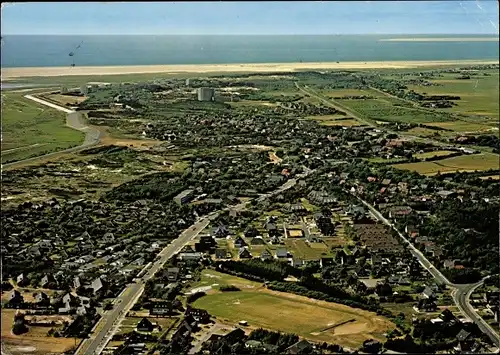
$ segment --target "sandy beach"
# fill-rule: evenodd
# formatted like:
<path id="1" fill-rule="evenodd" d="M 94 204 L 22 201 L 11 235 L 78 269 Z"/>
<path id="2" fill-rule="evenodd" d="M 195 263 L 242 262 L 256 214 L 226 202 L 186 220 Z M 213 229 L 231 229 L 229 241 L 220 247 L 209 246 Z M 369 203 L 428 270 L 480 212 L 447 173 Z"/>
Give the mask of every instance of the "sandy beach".
<path id="1" fill-rule="evenodd" d="M 383 39 L 378 40 L 384 42 L 498 42 L 500 38 L 496 37 L 442 37 L 440 38 L 401 38 Z"/>
<path id="2" fill-rule="evenodd" d="M 6 81 L 20 78 L 35 77 L 102 75 L 142 74 L 153 73 L 196 73 L 229 72 L 290 72 L 298 70 L 311 69 L 315 70 L 328 69 L 371 69 L 382 68 L 391 69 L 454 65 L 493 64 L 498 64 L 498 61 L 463 60 L 461 61 L 390 61 L 356 62 L 323 62 L 307 63 L 268 63 L 236 64 L 215 64 L 181 65 L 113 66 L 59 67 L 35 67 L 13 68 L 2 68 L 1 73 L 1 77 L 2 81 Z"/>

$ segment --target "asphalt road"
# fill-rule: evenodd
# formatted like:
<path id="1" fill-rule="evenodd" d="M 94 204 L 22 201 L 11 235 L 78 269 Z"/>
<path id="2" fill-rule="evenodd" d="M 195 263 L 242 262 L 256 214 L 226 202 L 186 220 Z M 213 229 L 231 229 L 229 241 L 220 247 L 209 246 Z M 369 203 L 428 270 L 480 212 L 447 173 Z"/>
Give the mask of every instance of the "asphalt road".
<path id="1" fill-rule="evenodd" d="M 430 273 L 437 283 L 445 285 L 453 289 L 452 294 L 454 301 L 462 313 L 469 319 L 476 323 L 482 332 L 487 335 L 496 346 L 500 348 L 500 335 L 493 330 L 476 312 L 470 304 L 470 296 L 475 288 L 479 287 L 489 276 L 474 284 L 454 284 L 449 281 L 405 236 L 399 231 L 395 227 L 392 223 L 382 216 L 380 212 L 373 207 L 372 205 L 358 197 L 358 198 L 370 211 L 377 219 L 395 230 L 403 241 L 408 245 L 413 256 L 417 258 L 422 267 Z"/>
<path id="2" fill-rule="evenodd" d="M 85 137 L 84 141 L 81 145 L 63 150 L 50 153 L 43 155 L 22 160 L 10 163 L 2 164 L 2 168 L 10 168 L 27 163 L 51 157 L 62 154 L 75 152 L 95 145 L 99 143 L 101 135 L 100 131 L 92 127 L 86 126 L 80 112 L 69 109 L 30 95 L 23 96 L 28 99 L 63 112 L 67 113 L 66 125 L 71 128 L 81 131 L 85 133 Z"/>
<path id="3" fill-rule="evenodd" d="M 198 235 L 209 224 L 211 220 L 217 217 L 218 212 L 201 219 L 188 229 L 184 231 L 181 235 L 161 251 L 158 255 L 160 258 L 156 261 L 153 264 L 143 277 L 142 280 L 129 284 L 124 291 L 117 299 L 117 305 L 111 310 L 105 313 L 99 323 L 105 322 L 97 334 L 85 340 L 81 345 L 76 354 L 99 354 L 105 346 L 114 333 L 112 330 L 118 326 L 140 296 L 144 290 L 144 284 L 153 277 L 156 272 L 161 269 L 168 259 L 181 250 L 184 246 Z"/>
<path id="4" fill-rule="evenodd" d="M 96 354 L 100 354 L 108 342 L 112 337 L 117 328 L 128 312 L 139 298 L 144 290 L 144 285 L 146 281 L 154 277 L 155 273 L 162 268 L 165 263 L 208 226 L 211 220 L 215 219 L 221 211 L 213 212 L 202 218 L 193 225 L 184 231 L 178 238 L 174 240 L 158 254 L 160 258 L 156 261 L 153 264 L 143 277 L 142 280 L 129 284 L 120 295 L 114 308 L 104 314 L 96 327 L 99 330 L 89 338 L 84 340 L 80 345 L 75 354 L 86 354 L 91 355 Z M 279 193 L 295 185 L 297 180 L 295 179 L 290 179 L 278 189 L 259 198 L 266 198 Z M 249 201 L 234 206 L 228 207 L 222 210 L 243 210 Z M 314 170 L 307 170 L 306 172 L 297 176 L 297 178 L 304 177 L 314 172 Z"/>
<path id="5" fill-rule="evenodd" d="M 476 288 L 482 285 L 487 277 L 478 282 L 474 284 L 454 285 L 454 289 L 452 292 L 453 297 L 457 305 L 463 314 L 464 313 L 471 321 L 477 324 L 481 331 L 489 337 L 496 346 L 496 347 L 500 348 L 500 336 L 490 325 L 485 322 L 483 318 L 478 315 L 470 303 L 470 297 Z"/>

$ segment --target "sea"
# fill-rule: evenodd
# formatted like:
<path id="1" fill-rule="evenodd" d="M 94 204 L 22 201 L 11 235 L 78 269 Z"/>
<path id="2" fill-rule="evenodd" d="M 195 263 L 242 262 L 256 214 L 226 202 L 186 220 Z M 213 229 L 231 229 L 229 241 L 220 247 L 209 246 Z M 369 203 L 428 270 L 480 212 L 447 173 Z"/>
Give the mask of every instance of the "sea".
<path id="1" fill-rule="evenodd" d="M 84 36 L 72 35 L 2 35 L 1 67 L 26 67 L 79 66 L 115 66 L 138 65 L 191 64 L 271 63 L 370 61 L 427 61 L 450 60 L 499 60 L 499 41 L 459 41 L 460 38 L 481 37 L 499 38 L 498 36 L 442 35 L 282 35 L 253 36 L 229 35 L 114 35 L 88 35 Z M 389 38 L 427 38 L 425 41 L 406 42 L 402 41 L 383 41 Z M 456 41 L 439 41 L 442 37 L 458 39 Z"/>

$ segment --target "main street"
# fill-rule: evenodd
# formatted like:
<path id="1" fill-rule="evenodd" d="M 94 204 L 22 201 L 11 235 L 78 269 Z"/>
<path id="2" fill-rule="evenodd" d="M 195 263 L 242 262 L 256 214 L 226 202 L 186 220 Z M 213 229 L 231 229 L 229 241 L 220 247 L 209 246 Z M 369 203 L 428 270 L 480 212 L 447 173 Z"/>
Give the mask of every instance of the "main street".
<path id="1" fill-rule="evenodd" d="M 369 203 L 358 196 L 356 196 L 369 210 L 378 220 L 389 226 L 397 232 L 400 237 L 408 246 L 413 256 L 417 258 L 417 259 L 424 269 L 428 271 L 439 284 L 444 284 L 452 289 L 452 296 L 455 303 L 463 314 L 469 319 L 477 324 L 481 331 L 488 336 L 497 347 L 500 347 L 500 335 L 487 324 L 477 313 L 470 304 L 470 296 L 475 288 L 479 287 L 489 276 L 474 284 L 453 284 L 424 256 L 422 252 L 415 247 L 397 228 Z"/>
<path id="2" fill-rule="evenodd" d="M 183 232 L 178 238 L 174 240 L 158 254 L 157 259 L 142 278 L 128 285 L 116 299 L 115 307 L 112 310 L 105 312 L 95 328 L 95 334 L 83 341 L 75 353 L 75 355 L 84 354 L 100 354 L 114 334 L 117 329 L 129 311 L 140 297 L 144 291 L 145 282 L 154 277 L 155 273 L 163 267 L 165 263 L 191 241 L 210 224 L 211 221 L 217 218 L 220 212 L 230 210 L 242 210 L 251 200 L 233 206 L 227 207 L 222 210 L 217 212 L 213 212 L 202 218 Z M 274 191 L 258 198 L 257 200 L 262 200 L 282 192 L 292 187 L 296 184 L 298 178 L 302 178 L 311 174 L 316 170 L 305 169 L 304 173 L 298 174 L 296 178 L 291 179 Z"/>

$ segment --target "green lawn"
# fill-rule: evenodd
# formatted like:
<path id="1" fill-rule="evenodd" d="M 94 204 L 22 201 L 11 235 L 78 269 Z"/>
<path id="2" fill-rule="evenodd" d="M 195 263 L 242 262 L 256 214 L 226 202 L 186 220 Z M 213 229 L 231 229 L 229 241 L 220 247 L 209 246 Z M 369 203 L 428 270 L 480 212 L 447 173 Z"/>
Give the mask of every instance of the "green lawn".
<path id="1" fill-rule="evenodd" d="M 442 151 L 435 151 L 422 153 L 418 154 L 414 154 L 413 157 L 420 159 L 445 156 L 455 153 L 456 152 L 444 150 Z"/>
<path id="2" fill-rule="evenodd" d="M 360 100 L 348 100 L 342 99 L 336 100 L 342 105 L 350 108 L 360 115 L 361 118 L 375 120 L 397 122 L 417 123 L 436 122 L 440 122 L 449 121 L 450 119 L 447 114 L 440 113 L 421 110 L 414 108 L 402 107 L 392 105 L 398 100 L 387 97 L 387 98 Z"/>
<path id="3" fill-rule="evenodd" d="M 83 133 L 65 126 L 66 114 L 40 104 L 35 103 L 23 97 L 21 93 L 7 92 L 2 92 L 2 143 L 1 147 L 2 153 L 2 163 L 20 160 L 79 145 L 83 142 L 84 137 Z"/>
<path id="4" fill-rule="evenodd" d="M 408 88 L 420 93 L 425 93 L 429 95 L 438 95 L 442 94 L 451 95 L 458 95 L 462 99 L 456 101 L 457 106 L 449 109 L 443 109 L 467 114 L 482 115 L 494 121 L 498 121 L 499 115 L 499 75 L 498 70 L 490 70 L 488 71 L 483 71 L 476 75 L 467 80 L 456 80 L 457 74 L 446 74 L 441 78 L 431 81 L 441 85 L 439 86 L 422 87 L 409 85 Z M 484 77 L 483 72 L 490 74 Z"/>
<path id="5" fill-rule="evenodd" d="M 270 292 L 266 289 L 231 292 L 216 292 L 200 298 L 193 303 L 193 307 L 205 309 L 212 315 L 222 320 L 235 323 L 245 319 L 251 327 L 259 327 L 291 333 L 316 341 L 326 341 L 341 344 L 345 346 L 358 346 L 365 340 L 371 338 L 382 340 L 385 332 L 395 327 L 387 320 L 372 313 L 333 303 L 316 301 L 303 297 L 285 293 Z M 334 329 L 322 331 L 324 328 L 353 319 L 352 322 Z"/>
<path id="6" fill-rule="evenodd" d="M 456 132 L 469 133 L 484 132 L 482 133 L 498 134 L 498 130 L 494 131 L 494 127 L 492 125 L 488 125 L 467 121 L 453 121 L 451 122 L 433 122 L 427 123 L 425 125 L 438 127 L 452 130 Z"/>
<path id="7" fill-rule="evenodd" d="M 311 246 L 307 245 L 305 239 L 296 239 L 290 238 L 285 240 L 285 245 L 287 249 L 294 257 L 303 259 L 308 260 L 314 259 L 318 259 L 323 256 L 329 255 L 329 250 L 327 246 L 323 243 L 311 243 Z"/>
<path id="8" fill-rule="evenodd" d="M 392 166 L 396 168 L 406 170 L 412 170 L 424 175 L 435 175 L 438 171 L 442 173 L 449 172 L 454 172 L 461 171 L 465 172 L 482 171 L 499 168 L 500 163 L 498 154 L 488 153 L 480 153 L 482 154 L 466 155 L 438 160 L 438 161 L 397 164 Z"/>

